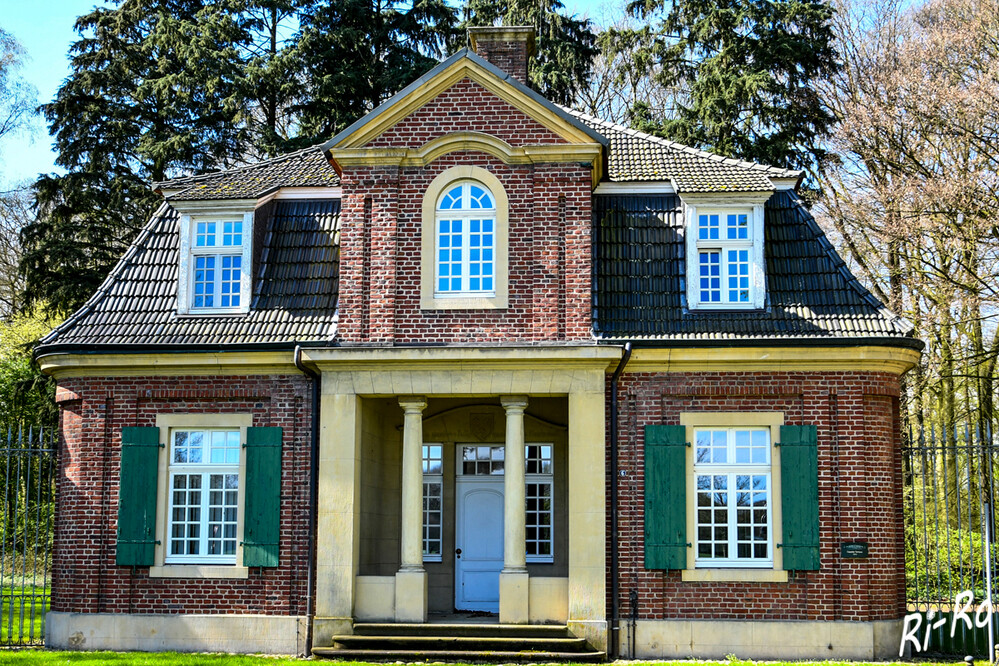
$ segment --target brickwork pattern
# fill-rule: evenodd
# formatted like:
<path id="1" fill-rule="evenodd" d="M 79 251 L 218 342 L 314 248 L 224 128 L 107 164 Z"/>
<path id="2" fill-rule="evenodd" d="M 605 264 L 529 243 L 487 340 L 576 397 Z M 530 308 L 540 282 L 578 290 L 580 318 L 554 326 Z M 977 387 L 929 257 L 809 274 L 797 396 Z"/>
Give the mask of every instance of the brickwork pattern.
<path id="1" fill-rule="evenodd" d="M 898 411 L 898 376 L 873 372 L 781 373 L 625 373 L 620 384 L 619 416 L 620 512 L 620 605 L 622 618 L 630 616 L 629 591 L 637 589 L 639 617 L 643 619 L 897 620 L 905 613 L 901 475 L 901 445 Z M 644 517 L 643 460 L 645 424 L 678 424 L 681 411 L 782 411 L 787 425 L 816 424 L 818 432 L 821 562 L 819 571 L 791 572 L 787 583 L 682 582 L 680 571 L 645 570 L 643 547 Z M 870 559 L 841 559 L 841 541 L 866 540 L 870 548 Z"/>
<path id="2" fill-rule="evenodd" d="M 309 504 L 311 396 L 309 380 L 301 376 L 268 377 L 74 378 L 61 380 L 59 393 L 62 435 L 57 493 L 57 518 L 52 570 L 52 611 L 91 613 L 168 613 L 304 615 L 309 595 L 307 587 Z M 207 579 L 149 578 L 148 568 L 118 567 L 115 562 L 121 427 L 129 426 L 155 426 L 156 415 L 167 413 L 253 413 L 253 425 L 283 427 L 282 494 L 278 568 L 251 568 L 247 579 Z"/>
<path id="3" fill-rule="evenodd" d="M 491 156 L 469 150 L 447 154 L 424 168 L 357 167 L 344 170 L 341 233 L 341 279 L 339 335 L 344 344 L 500 343 L 524 344 L 591 340 L 590 172 L 587 165 L 567 164 L 507 165 Z M 468 164 L 486 168 L 502 182 L 509 200 L 509 307 L 503 310 L 421 310 L 422 199 L 433 178 L 448 168 Z"/>
<path id="4" fill-rule="evenodd" d="M 522 83 L 528 86 L 528 58 L 527 45 L 524 40 L 509 40 L 487 39 L 481 35 L 476 41 L 476 54 L 502 70 L 508 73 Z"/>
<path id="5" fill-rule="evenodd" d="M 499 97 L 485 89 L 481 85 L 466 78 L 459 81 L 432 100 L 368 143 L 368 147 L 419 147 L 433 139 L 460 131 L 478 131 L 494 136 L 513 146 L 565 144 L 566 140 Z"/>

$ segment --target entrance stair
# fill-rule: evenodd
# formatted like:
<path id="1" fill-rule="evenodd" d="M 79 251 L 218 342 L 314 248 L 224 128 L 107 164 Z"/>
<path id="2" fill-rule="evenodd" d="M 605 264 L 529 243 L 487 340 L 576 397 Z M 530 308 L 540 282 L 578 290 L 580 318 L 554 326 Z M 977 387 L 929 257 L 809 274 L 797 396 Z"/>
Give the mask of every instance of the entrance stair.
<path id="1" fill-rule="evenodd" d="M 549 625 L 469 624 L 445 624 L 355 623 L 353 634 L 333 636 L 333 647 L 314 647 L 312 651 L 316 657 L 344 660 L 381 661 L 491 662 L 496 663 L 519 662 L 606 662 L 606 653 L 593 650 L 584 639 L 573 636 L 566 626 Z"/>

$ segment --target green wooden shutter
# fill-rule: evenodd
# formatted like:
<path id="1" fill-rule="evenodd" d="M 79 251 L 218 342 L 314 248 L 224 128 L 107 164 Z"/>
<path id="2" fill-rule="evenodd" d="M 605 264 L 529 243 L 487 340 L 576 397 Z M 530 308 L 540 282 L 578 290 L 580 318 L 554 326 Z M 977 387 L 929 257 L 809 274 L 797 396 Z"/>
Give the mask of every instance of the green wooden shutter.
<path id="1" fill-rule="evenodd" d="M 122 566 L 151 566 L 154 562 L 155 535 L 159 445 L 159 429 L 155 427 L 124 427 L 121 431 L 121 446 L 118 512 L 118 529 L 116 551 L 116 564 Z"/>
<path id="2" fill-rule="evenodd" d="M 247 432 L 244 490 L 245 494 L 244 507 L 243 565 L 250 567 L 278 567 L 278 552 L 280 525 L 280 507 L 282 440 L 282 429 L 278 427 L 248 427 Z"/>
<path id="3" fill-rule="evenodd" d="M 644 485 L 645 491 L 645 568 L 650 569 L 685 569 L 687 563 L 686 508 L 687 499 L 686 476 L 686 428 L 682 426 L 648 425 L 645 429 Z"/>
<path id="4" fill-rule="evenodd" d="M 782 546 L 783 568 L 787 570 L 818 570 L 820 566 L 819 541 L 819 512 L 817 446 L 817 430 L 815 425 L 781 426 L 780 454 L 782 529 Z"/>

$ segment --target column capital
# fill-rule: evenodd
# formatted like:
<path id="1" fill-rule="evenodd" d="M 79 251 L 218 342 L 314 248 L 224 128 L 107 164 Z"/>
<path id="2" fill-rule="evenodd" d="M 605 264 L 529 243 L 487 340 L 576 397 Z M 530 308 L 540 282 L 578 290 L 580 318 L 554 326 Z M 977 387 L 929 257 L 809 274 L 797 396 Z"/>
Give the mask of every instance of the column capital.
<path id="1" fill-rule="evenodd" d="M 403 396 L 398 399 L 399 404 L 407 414 L 421 414 L 427 405 L 427 401 L 425 397 L 421 396 Z"/>
<path id="2" fill-rule="evenodd" d="M 528 406 L 528 396 L 524 395 L 511 395 L 509 396 L 502 396 L 500 400 L 502 405 L 507 412 L 522 411 Z"/>

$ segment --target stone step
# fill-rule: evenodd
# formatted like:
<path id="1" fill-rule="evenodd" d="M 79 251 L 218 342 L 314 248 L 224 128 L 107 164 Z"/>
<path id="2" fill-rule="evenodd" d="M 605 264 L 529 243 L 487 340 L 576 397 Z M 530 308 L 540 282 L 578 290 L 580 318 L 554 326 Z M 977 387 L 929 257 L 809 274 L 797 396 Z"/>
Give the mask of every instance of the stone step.
<path id="1" fill-rule="evenodd" d="M 434 623 L 430 624 L 412 623 L 355 623 L 353 629 L 355 635 L 368 636 L 430 636 L 512 637 L 531 638 L 571 638 L 572 636 L 565 625 L 530 625 L 483 623 Z"/>
<path id="2" fill-rule="evenodd" d="M 313 648 L 312 653 L 319 658 L 373 662 L 385 661 L 390 662 L 400 661 L 413 662 L 458 662 L 463 663 L 488 662 L 493 664 L 514 662 L 521 663 L 586 662 L 590 663 L 606 661 L 606 653 L 593 651 L 583 652 L 541 652 L 528 650 L 512 651 L 440 650 L 373 650 L 357 649 Z"/>
<path id="3" fill-rule="evenodd" d="M 579 653 L 588 651 L 586 640 L 578 638 L 564 637 L 484 636 L 480 635 L 466 636 L 440 635 L 428 629 L 428 635 L 373 636 L 363 635 L 339 635 L 333 637 L 333 647 L 349 650 L 371 650 L 428 651 L 505 652 L 519 652 L 524 651 L 554 653 Z"/>

